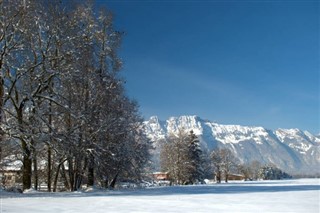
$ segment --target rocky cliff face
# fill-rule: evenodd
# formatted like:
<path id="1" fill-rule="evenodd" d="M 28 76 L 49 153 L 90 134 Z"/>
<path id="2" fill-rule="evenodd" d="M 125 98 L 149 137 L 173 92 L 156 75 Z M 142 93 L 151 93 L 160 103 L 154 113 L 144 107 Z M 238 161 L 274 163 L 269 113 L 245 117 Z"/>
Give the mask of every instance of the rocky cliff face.
<path id="1" fill-rule="evenodd" d="M 145 121 L 146 133 L 151 140 L 155 143 L 155 147 L 159 148 L 158 142 L 166 138 L 171 133 L 175 133 L 182 128 L 188 131 L 193 130 L 200 140 L 204 148 L 210 151 L 217 147 L 222 148 L 227 148 L 233 151 L 242 163 L 258 160 L 262 163 L 273 163 L 283 170 L 294 174 L 298 173 L 313 174 L 319 172 L 320 160 L 320 137 L 312 135 L 311 133 L 297 129 L 279 129 L 274 131 L 266 129 L 262 127 L 252 127 L 236 125 L 223 125 L 205 120 L 195 116 L 190 116 L 172 117 L 165 121 L 161 121 L 155 116 Z"/>

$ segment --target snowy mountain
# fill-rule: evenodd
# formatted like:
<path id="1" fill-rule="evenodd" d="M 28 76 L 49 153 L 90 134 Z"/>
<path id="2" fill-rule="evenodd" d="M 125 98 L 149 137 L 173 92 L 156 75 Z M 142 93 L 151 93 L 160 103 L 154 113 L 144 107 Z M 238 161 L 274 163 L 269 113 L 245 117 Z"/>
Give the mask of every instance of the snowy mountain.
<path id="1" fill-rule="evenodd" d="M 281 169 L 287 172 L 294 174 L 298 173 L 313 174 L 319 172 L 320 160 L 320 137 L 312 135 L 311 133 L 297 129 L 279 129 L 275 131 L 269 130 L 262 127 L 252 127 L 236 125 L 224 125 L 204 120 L 196 116 L 190 116 L 172 117 L 165 121 L 160 121 L 155 115 L 148 120 L 144 122 L 146 129 L 146 133 L 150 139 L 154 142 L 156 148 L 159 148 L 161 141 L 170 133 L 175 133 L 182 128 L 188 131 L 193 130 L 200 140 L 204 148 L 211 150 L 217 147 L 231 149 L 243 164 L 257 159 L 262 163 L 272 163 L 276 165 Z"/>

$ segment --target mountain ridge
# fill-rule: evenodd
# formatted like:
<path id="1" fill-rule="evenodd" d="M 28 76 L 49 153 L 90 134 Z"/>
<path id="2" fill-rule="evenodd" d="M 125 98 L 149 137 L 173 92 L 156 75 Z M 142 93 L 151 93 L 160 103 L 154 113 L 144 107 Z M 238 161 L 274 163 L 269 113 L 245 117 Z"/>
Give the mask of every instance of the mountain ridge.
<path id="1" fill-rule="evenodd" d="M 211 152 L 214 148 L 228 148 L 237 156 L 241 163 L 248 163 L 256 159 L 262 163 L 270 163 L 274 164 L 284 171 L 296 174 L 300 173 L 310 174 L 314 174 L 318 172 L 320 163 L 320 137 L 312 134 L 310 132 L 297 129 L 284 129 L 270 130 L 263 127 L 219 124 L 199 117 L 195 115 L 190 116 L 184 115 L 185 116 L 171 117 L 164 121 L 160 120 L 157 116 L 153 116 L 144 122 L 146 135 L 156 144 L 157 141 L 165 139 L 170 133 L 176 133 L 181 128 L 187 131 L 192 130 L 198 137 L 203 147 Z"/>

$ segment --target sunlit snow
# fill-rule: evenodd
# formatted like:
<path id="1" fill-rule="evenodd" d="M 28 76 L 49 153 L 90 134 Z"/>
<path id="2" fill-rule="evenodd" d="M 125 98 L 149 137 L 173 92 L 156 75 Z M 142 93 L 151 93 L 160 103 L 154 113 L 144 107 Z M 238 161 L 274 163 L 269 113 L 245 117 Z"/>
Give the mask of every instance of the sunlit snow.
<path id="1" fill-rule="evenodd" d="M 128 190 L 118 191 L 101 191 L 66 193 L 38 193 L 31 190 L 29 194 L 16 194 L 1 192 L 1 207 L 0 212 L 73 212 L 77 213 L 82 212 L 181 212 L 283 212 L 298 212 L 319 213 L 320 179 L 302 179 L 300 180 L 268 181 L 246 182 L 236 182 L 225 184 L 220 184 L 189 186 L 178 186 Z"/>

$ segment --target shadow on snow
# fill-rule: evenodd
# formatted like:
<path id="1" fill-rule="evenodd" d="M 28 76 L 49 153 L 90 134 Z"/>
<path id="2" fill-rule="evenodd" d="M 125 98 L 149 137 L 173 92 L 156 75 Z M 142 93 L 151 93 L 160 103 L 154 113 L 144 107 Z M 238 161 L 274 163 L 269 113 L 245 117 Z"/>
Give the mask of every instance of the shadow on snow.
<path id="1" fill-rule="evenodd" d="M 290 185 L 280 181 L 278 182 L 272 182 L 271 184 L 267 182 L 253 183 L 247 182 L 235 184 L 236 183 L 226 184 L 200 185 L 186 186 L 177 186 L 159 187 L 140 189 L 114 190 L 99 190 L 91 192 L 62 192 L 56 193 L 40 192 L 24 194 L 8 193 L 0 193 L 1 198 L 18 197 L 24 198 L 33 197 L 83 197 L 106 196 L 158 196 L 181 195 L 194 195 L 217 194 L 231 194 L 248 193 L 271 192 L 280 192 L 303 191 L 320 190 L 320 185 L 315 183 L 303 185 L 295 184 Z"/>

